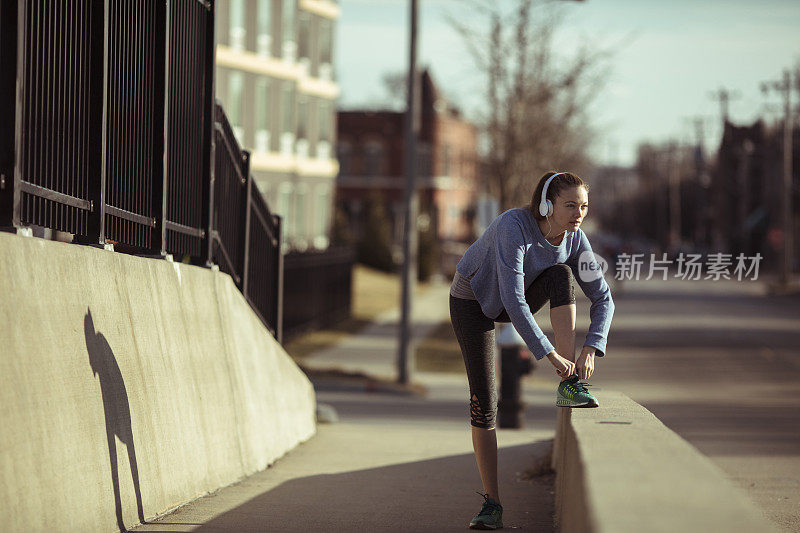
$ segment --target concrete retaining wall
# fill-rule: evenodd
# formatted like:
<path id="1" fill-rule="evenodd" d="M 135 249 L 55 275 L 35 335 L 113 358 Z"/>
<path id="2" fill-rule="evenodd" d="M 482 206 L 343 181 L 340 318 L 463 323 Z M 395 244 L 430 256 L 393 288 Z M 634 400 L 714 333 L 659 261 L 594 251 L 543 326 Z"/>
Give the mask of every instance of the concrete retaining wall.
<path id="1" fill-rule="evenodd" d="M 104 250 L 0 233 L 0 486 L 0 531 L 110 531 L 134 524 L 264 468 L 315 432 L 313 386 L 258 320 L 227 274 L 157 259 L 138 258 Z"/>
<path id="2" fill-rule="evenodd" d="M 559 409 L 556 438 L 553 453 L 553 465 L 556 470 L 556 518 L 561 532 L 617 533 L 646 531 L 656 533 L 725 531 L 729 532 L 770 532 L 776 529 L 746 496 L 730 482 L 724 472 L 645 409 L 622 394 L 610 391 L 596 393 L 601 407 L 596 409 Z"/>

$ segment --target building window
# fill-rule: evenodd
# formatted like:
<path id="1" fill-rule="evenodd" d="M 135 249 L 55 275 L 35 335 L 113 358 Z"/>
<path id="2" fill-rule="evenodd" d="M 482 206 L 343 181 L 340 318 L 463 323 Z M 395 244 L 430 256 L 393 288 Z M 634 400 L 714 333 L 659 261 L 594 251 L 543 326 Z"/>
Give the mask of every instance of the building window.
<path id="1" fill-rule="evenodd" d="M 443 148 L 443 156 L 442 154 L 443 165 L 442 167 L 444 176 L 449 176 L 451 171 L 451 154 L 452 150 L 450 145 L 445 145 Z"/>
<path id="2" fill-rule="evenodd" d="M 339 163 L 339 175 L 349 175 L 352 171 L 352 167 L 351 158 L 352 148 L 350 143 L 346 141 L 339 141 L 337 144 L 337 156 Z"/>
<path id="3" fill-rule="evenodd" d="M 285 239 L 294 235 L 293 230 L 293 222 L 290 211 L 292 191 L 292 184 L 287 182 L 282 182 L 278 189 L 277 213 L 283 218 L 282 222 L 283 238 Z"/>
<path id="4" fill-rule="evenodd" d="M 309 154 L 308 127 L 309 119 L 309 102 L 307 97 L 302 95 L 297 97 L 298 104 L 297 109 L 298 116 L 297 117 L 297 155 L 303 158 L 307 158 Z"/>
<path id="5" fill-rule="evenodd" d="M 295 0 L 283 0 L 282 7 L 282 31 L 283 35 L 282 50 L 282 56 L 285 61 L 292 62 L 296 61 L 297 47 L 295 37 L 295 11 L 296 9 Z"/>
<path id="6" fill-rule="evenodd" d="M 295 94 L 292 82 L 283 82 L 281 90 L 281 126 L 280 149 L 281 154 L 286 155 L 290 155 L 293 153 L 295 137 L 294 110 L 295 102 Z"/>
<path id="7" fill-rule="evenodd" d="M 417 146 L 417 171 L 420 176 L 428 177 L 432 176 L 432 161 L 430 145 L 429 143 L 420 142 Z"/>
<path id="8" fill-rule="evenodd" d="M 383 147 L 381 143 L 377 141 L 367 141 L 365 148 L 365 174 L 369 176 L 376 176 L 381 174 L 383 159 Z"/>
<path id="9" fill-rule="evenodd" d="M 314 211 L 316 218 L 314 242 L 314 247 L 318 249 L 323 249 L 328 247 L 328 230 L 330 211 L 330 195 L 328 189 L 324 187 L 317 188 L 316 206 Z"/>
<path id="10" fill-rule="evenodd" d="M 318 37 L 319 41 L 320 63 L 319 70 L 319 78 L 329 81 L 332 81 L 332 59 L 333 25 L 331 20 L 327 19 L 321 19 L 319 25 L 319 33 Z"/>
<path id="11" fill-rule="evenodd" d="M 246 0 L 230 0 L 229 5 L 229 43 L 230 47 L 236 50 L 244 50 L 246 32 L 245 28 L 246 10 Z"/>
<path id="12" fill-rule="evenodd" d="M 403 237 L 405 221 L 405 208 L 403 204 L 395 202 L 393 202 L 390 207 L 392 220 L 393 236 L 393 243 L 403 243 Z"/>
<path id="13" fill-rule="evenodd" d="M 320 100 L 319 105 L 319 138 L 316 154 L 317 158 L 325 160 L 330 159 L 331 155 L 331 151 L 333 112 L 331 102 L 327 100 Z"/>
<path id="14" fill-rule="evenodd" d="M 310 48 L 311 44 L 310 28 L 311 24 L 311 17 L 310 13 L 301 11 L 298 15 L 298 62 L 302 70 L 303 74 L 307 76 L 309 72 L 311 60 L 311 52 Z"/>
<path id="15" fill-rule="evenodd" d="M 271 37 L 272 5 L 272 0 L 258 0 L 257 13 L 257 53 L 263 57 L 267 57 L 271 56 L 271 45 L 272 41 Z"/>
<path id="16" fill-rule="evenodd" d="M 255 143 L 255 150 L 261 152 L 268 152 L 270 149 L 270 134 L 269 130 L 270 116 L 270 100 L 269 95 L 270 83 L 268 78 L 264 77 L 259 77 L 256 83 L 256 120 Z"/>
<path id="17" fill-rule="evenodd" d="M 306 199 L 308 186 L 305 184 L 298 184 L 295 190 L 295 202 L 294 209 L 295 221 L 293 226 L 295 239 L 296 243 L 299 248 L 306 248 L 306 235 L 307 231 L 306 224 L 306 216 L 307 212 L 306 205 Z"/>
<path id="18" fill-rule="evenodd" d="M 228 88 L 227 101 L 225 102 L 226 112 L 235 136 L 240 145 L 244 146 L 244 135 L 242 115 L 242 103 L 244 80 L 244 76 L 242 72 L 233 70 L 228 73 Z"/>

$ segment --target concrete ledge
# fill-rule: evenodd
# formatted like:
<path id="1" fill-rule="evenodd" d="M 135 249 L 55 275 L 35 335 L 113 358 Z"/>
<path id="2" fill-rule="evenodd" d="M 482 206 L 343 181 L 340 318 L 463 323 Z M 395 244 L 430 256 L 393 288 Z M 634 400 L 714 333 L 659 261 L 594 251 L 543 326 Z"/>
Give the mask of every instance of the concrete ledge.
<path id="1" fill-rule="evenodd" d="M 260 322 L 226 273 L 155 259 L 145 259 L 98 249 L 0 233 L 0 526 L 1 531 L 111 531 L 130 526 L 263 469 L 315 432 L 315 396 L 312 384 Z"/>
<path id="2" fill-rule="evenodd" d="M 596 394 L 602 407 L 595 409 L 559 409 L 556 436 L 553 453 L 553 466 L 556 471 L 556 520 L 562 532 L 693 532 L 723 531 L 730 532 L 768 532 L 777 530 L 746 495 L 731 483 L 724 472 L 683 439 L 665 426 L 650 412 L 624 395 L 616 392 L 603 391 Z"/>

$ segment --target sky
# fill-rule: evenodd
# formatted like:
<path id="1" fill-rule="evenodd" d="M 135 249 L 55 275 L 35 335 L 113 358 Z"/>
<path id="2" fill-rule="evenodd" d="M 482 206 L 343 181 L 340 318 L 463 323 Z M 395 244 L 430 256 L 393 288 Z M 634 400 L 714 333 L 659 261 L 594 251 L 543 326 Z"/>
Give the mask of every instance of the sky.
<path id="1" fill-rule="evenodd" d="M 782 97 L 776 93 L 762 95 L 760 83 L 780 79 L 784 69 L 800 64 L 800 0 L 589 0 L 558 3 L 564 17 L 554 39 L 565 51 L 579 43 L 616 50 L 609 64 L 610 70 L 605 85 L 594 100 L 590 113 L 596 134 L 591 151 L 599 163 L 633 165 L 639 142 L 695 142 L 695 118 L 702 118 L 704 147 L 713 152 L 719 145 L 721 130 L 721 108 L 712 95 L 722 87 L 734 94 L 729 105 L 730 120 L 746 125 L 763 116 L 770 124 L 782 111 Z M 410 0 L 340 0 L 341 13 L 336 34 L 336 71 L 341 90 L 340 107 L 352 109 L 385 101 L 382 74 L 408 69 L 408 14 Z M 419 0 L 418 63 L 430 68 L 437 86 L 470 117 L 477 117 L 485 92 L 485 82 L 472 60 L 463 41 L 446 20 L 448 13 L 475 25 L 483 22 L 459 0 Z"/>

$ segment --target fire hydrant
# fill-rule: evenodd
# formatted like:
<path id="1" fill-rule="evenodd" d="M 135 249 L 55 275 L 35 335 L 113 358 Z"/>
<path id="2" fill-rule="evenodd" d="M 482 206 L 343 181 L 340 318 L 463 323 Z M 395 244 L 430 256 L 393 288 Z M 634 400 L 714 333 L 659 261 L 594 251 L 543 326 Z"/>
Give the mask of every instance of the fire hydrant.
<path id="1" fill-rule="evenodd" d="M 524 341 L 511 324 L 504 324 L 497 335 L 496 342 L 500 351 L 500 363 L 501 379 L 498 404 L 498 423 L 500 428 L 522 428 L 522 413 L 524 409 L 524 404 L 521 400 L 521 375 L 529 374 L 534 368 L 534 360 Z"/>

